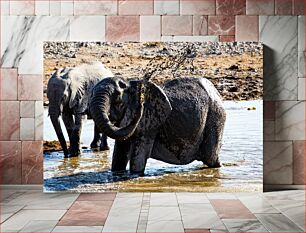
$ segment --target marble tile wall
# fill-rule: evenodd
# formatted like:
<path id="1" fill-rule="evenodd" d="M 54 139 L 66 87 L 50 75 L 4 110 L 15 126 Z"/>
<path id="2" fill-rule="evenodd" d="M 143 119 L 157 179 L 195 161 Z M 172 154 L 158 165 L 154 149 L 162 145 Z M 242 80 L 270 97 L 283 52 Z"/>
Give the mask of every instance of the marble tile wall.
<path id="1" fill-rule="evenodd" d="M 43 117 L 42 94 L 43 62 L 42 45 L 43 41 L 187 41 L 262 41 L 264 45 L 264 160 L 264 184 L 304 184 L 305 119 L 305 8 L 303 0 L 139 0 L 114 0 L 92 1 L 70 0 L 2 0 L 1 5 L 1 24 L 0 121 L 0 162 L 6 171 L 0 183 L 13 184 L 37 184 L 42 182 L 42 167 L 41 144 L 43 137 Z"/>

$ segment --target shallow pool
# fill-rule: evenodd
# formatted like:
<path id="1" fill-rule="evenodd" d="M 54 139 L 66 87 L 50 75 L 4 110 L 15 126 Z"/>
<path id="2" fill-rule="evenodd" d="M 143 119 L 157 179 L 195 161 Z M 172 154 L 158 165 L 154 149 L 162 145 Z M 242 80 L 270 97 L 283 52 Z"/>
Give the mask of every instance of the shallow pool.
<path id="1" fill-rule="evenodd" d="M 79 158 L 73 158 L 63 159 L 63 152 L 44 153 L 44 190 L 48 192 L 57 191 L 87 192 L 104 191 L 150 191 L 169 192 L 174 191 L 211 192 L 220 191 L 225 192 L 246 191 L 262 191 L 263 147 L 263 136 L 262 101 L 257 100 L 255 101 L 241 101 L 237 102 L 229 101 L 224 102 L 227 114 L 227 119 L 225 127 L 223 145 L 221 150 L 220 159 L 224 166 L 220 168 L 214 169 L 203 167 L 202 163 L 197 161 L 187 165 L 172 165 L 149 158 L 146 168 L 144 177 L 131 176 L 128 171 L 124 173 L 115 175 L 110 172 L 110 167 L 114 140 L 110 139 L 108 140 L 111 150 L 106 152 L 93 151 L 89 149 L 83 149 L 82 154 Z M 93 136 L 93 120 L 87 120 L 83 127 L 82 136 L 82 143 L 84 148 L 89 146 Z M 57 139 L 46 110 L 45 110 L 44 133 L 44 140 L 57 140 Z M 248 110 L 249 107 L 254 110 Z"/>

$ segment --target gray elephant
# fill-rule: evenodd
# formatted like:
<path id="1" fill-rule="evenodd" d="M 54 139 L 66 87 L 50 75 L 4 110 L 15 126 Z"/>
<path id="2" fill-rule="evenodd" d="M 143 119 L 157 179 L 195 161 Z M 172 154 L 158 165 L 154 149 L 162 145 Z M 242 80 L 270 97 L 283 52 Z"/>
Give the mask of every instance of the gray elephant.
<path id="1" fill-rule="evenodd" d="M 119 78 L 105 78 L 95 86 L 89 107 L 94 121 L 100 130 L 108 136 L 116 140 L 112 160 L 112 172 L 126 170 L 127 162 L 130 161 L 130 172 L 143 175 L 148 157 L 172 164 L 184 165 L 196 160 L 201 161 L 209 167 L 220 167 L 219 155 L 226 117 L 225 110 L 220 95 L 211 82 L 203 78 L 196 79 L 192 78 L 177 79 L 167 82 L 160 87 L 149 81 L 144 86 L 142 81 L 134 81 L 126 82 Z"/>
<path id="2" fill-rule="evenodd" d="M 80 155 L 80 138 L 82 126 L 82 117 L 86 112 L 88 108 L 88 102 L 94 85 L 96 84 L 104 78 L 113 76 L 112 72 L 108 69 L 100 62 L 93 62 L 91 63 L 86 63 L 74 68 L 70 68 L 60 69 L 55 72 L 49 80 L 47 88 L 47 96 L 49 100 L 49 114 L 54 128 L 64 153 L 65 157 L 74 157 Z M 94 138 L 91 144 L 91 148 L 97 148 L 99 145 L 101 150 L 108 149 L 106 134 L 101 136 L 96 126 L 95 125 L 94 134 Z M 68 151 L 66 142 L 61 128 L 59 118 L 61 115 L 69 137 L 70 143 L 70 147 Z"/>

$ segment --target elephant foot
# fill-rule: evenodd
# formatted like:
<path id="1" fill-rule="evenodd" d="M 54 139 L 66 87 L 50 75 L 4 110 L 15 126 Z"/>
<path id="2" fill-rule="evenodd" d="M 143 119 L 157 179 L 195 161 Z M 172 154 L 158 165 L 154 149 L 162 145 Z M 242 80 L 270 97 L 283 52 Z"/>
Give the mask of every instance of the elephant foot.
<path id="1" fill-rule="evenodd" d="M 145 176 L 145 175 L 144 171 L 130 171 L 130 174 L 133 175 L 140 176 L 141 177 Z"/>
<path id="2" fill-rule="evenodd" d="M 70 156 L 68 157 L 77 157 L 81 155 L 81 151 L 79 149 L 71 148 L 70 149 Z"/>
<path id="3" fill-rule="evenodd" d="M 98 149 L 100 145 L 99 146 L 98 142 L 92 142 L 90 145 L 91 148 L 94 149 Z"/>
<path id="4" fill-rule="evenodd" d="M 102 145 L 101 143 L 100 147 L 100 151 L 105 151 L 110 149 L 111 148 L 107 145 Z"/>
<path id="5" fill-rule="evenodd" d="M 222 167 L 222 165 L 219 161 L 215 161 L 217 162 L 211 163 L 205 162 L 206 165 L 210 168 L 218 168 Z"/>

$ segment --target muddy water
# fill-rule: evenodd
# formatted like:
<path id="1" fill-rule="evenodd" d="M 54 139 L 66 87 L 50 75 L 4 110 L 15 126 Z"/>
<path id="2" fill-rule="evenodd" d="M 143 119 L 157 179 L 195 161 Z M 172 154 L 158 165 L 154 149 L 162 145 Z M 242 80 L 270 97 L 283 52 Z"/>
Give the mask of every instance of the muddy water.
<path id="1" fill-rule="evenodd" d="M 262 154 L 263 156 L 262 145 L 263 126 L 262 117 L 262 101 L 242 101 L 238 102 L 226 101 L 225 105 L 227 113 L 227 118 L 224 135 L 224 140 L 220 156 L 220 159 L 224 166 L 217 169 L 211 169 L 203 167 L 202 163 L 196 161 L 188 165 L 171 165 L 149 158 L 144 177 L 131 176 L 128 172 L 120 174 L 111 174 L 110 169 L 112 150 L 114 141 L 109 139 L 111 150 L 106 152 L 93 151 L 89 149 L 83 149 L 81 157 L 77 158 L 63 159 L 63 152 L 44 153 L 44 188 L 46 192 L 59 191 L 84 192 L 106 191 L 110 190 L 117 191 L 152 191 L 166 192 L 177 191 L 210 192 L 223 191 L 221 192 L 262 191 Z M 82 141 L 84 148 L 89 145 L 93 136 L 93 121 L 87 120 L 84 126 L 82 134 Z M 50 120 L 47 116 L 47 111 L 45 111 L 44 140 L 56 140 L 56 136 L 51 124 Z M 255 107 L 252 111 L 247 109 Z"/>

